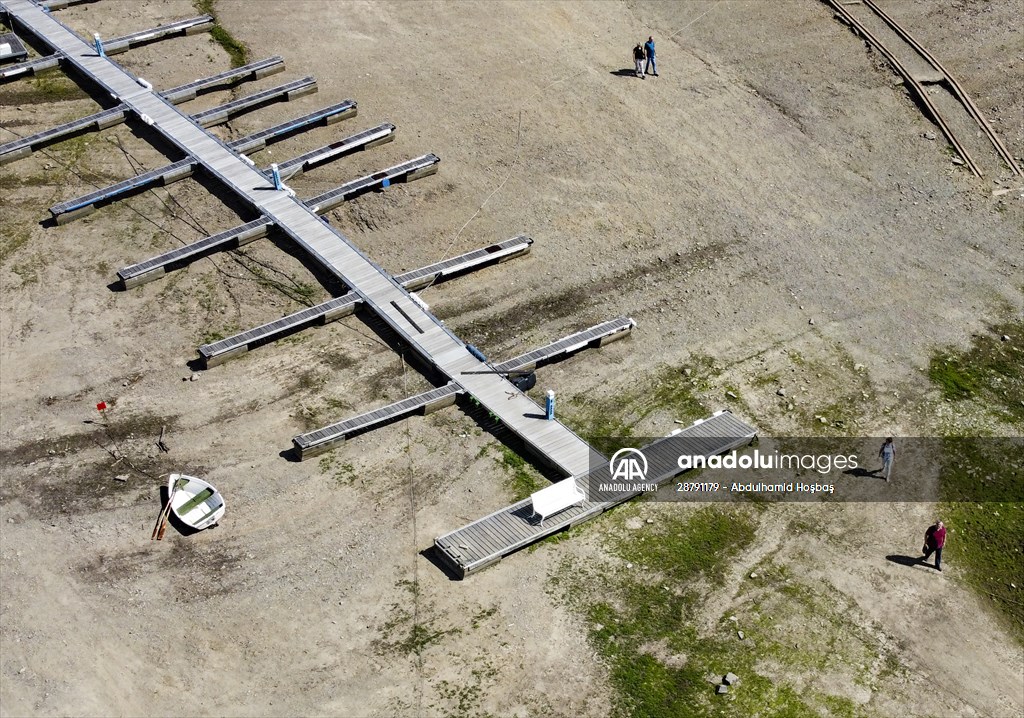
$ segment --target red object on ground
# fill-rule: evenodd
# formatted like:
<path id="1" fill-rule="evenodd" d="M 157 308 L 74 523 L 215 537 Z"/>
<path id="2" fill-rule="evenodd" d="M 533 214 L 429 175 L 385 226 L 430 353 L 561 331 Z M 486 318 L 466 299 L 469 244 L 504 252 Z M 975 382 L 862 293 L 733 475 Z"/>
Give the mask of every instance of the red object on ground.
<path id="1" fill-rule="evenodd" d="M 107 406 L 105 402 L 101 401 L 96 406 L 97 410 L 102 412 L 103 411 L 107 408 Z"/>

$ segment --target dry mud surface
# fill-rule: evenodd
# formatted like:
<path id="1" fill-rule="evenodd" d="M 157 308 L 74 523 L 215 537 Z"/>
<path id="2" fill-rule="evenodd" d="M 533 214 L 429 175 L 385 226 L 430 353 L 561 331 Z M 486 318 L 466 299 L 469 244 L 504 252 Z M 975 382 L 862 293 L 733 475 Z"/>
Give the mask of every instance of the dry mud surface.
<path id="1" fill-rule="evenodd" d="M 708 410 L 728 407 L 767 433 L 810 432 L 817 416 L 842 410 L 845 431 L 868 436 L 928 434 L 937 398 L 923 370 L 936 346 L 963 346 L 988 323 L 1022 313 L 1021 192 L 992 197 L 992 189 L 1018 187 L 990 156 L 985 180 L 974 179 L 923 133 L 935 130 L 865 47 L 818 2 L 216 3 L 220 22 L 248 46 L 252 59 L 281 53 L 289 68 L 258 86 L 315 74 L 320 93 L 238 118 L 216 132 L 235 138 L 346 97 L 359 100 L 359 118 L 298 136 L 255 157 L 264 165 L 387 120 L 398 125 L 397 141 L 311 172 L 291 183 L 302 197 L 428 151 L 443 158 L 438 175 L 360 198 L 332 214 L 332 220 L 383 267 L 399 272 L 524 232 L 537 240 L 529 256 L 429 290 L 423 297 L 456 332 L 494 357 L 505 357 L 616 315 L 639 322 L 631 338 L 544 369 L 535 392 L 554 387 L 568 413 L 642 394 L 663 373 L 709 361 L 721 369 L 700 395 Z M 117 268 L 238 223 L 238 216 L 193 179 L 143 194 L 62 227 L 41 227 L 48 206 L 166 162 L 159 149 L 123 126 L 75 139 L 0 169 L 0 229 L 4 236 L 0 330 L 0 711 L 5 715 L 607 715 L 613 698 L 605 666 L 587 639 L 587 626 L 547 589 L 551 572 L 595 558 L 615 515 L 596 520 L 567 540 L 522 552 L 463 582 L 453 582 L 420 554 L 436 536 L 505 505 L 511 497 L 493 438 L 457 408 L 406 421 L 355 440 L 320 462 L 291 463 L 280 455 L 300 431 L 396 400 L 428 385 L 357 316 L 300 334 L 187 380 L 197 344 L 271 319 L 329 294 L 293 252 L 266 239 L 125 293 L 108 290 Z M 743 579 L 766 555 L 827 588 L 896 656 L 902 669 L 884 681 L 801 675 L 766 662 L 758 671 L 797 686 L 811 679 L 877 715 L 1012 716 L 1024 712 L 1021 652 L 951 565 L 944 575 L 886 562 L 886 553 L 914 553 L 934 510 L 925 504 L 853 504 L 840 507 L 779 507 L 698 620 L 710 625 L 742 604 Z M 1019 8 L 1011 2 L 893 0 L 885 4 L 957 73 L 1017 158 L 1024 154 Z M 228 513 L 217 530 L 150 543 L 161 473 L 193 472 L 212 480 L 227 497 Z M 0 88 L 0 142 L 94 111 L 87 95 L 24 80 Z M 227 69 L 228 55 L 204 33 L 131 51 L 114 58 L 160 88 Z M 104 2 L 59 12 L 74 30 L 111 37 L 197 13 L 188 2 Z M 628 77 L 630 46 L 650 34 L 657 38 L 660 78 Z M 636 427 L 639 435 L 665 434 L 679 416 L 662 406 Z M 797 508 L 821 531 L 794 536 L 784 528 Z M 626 509 L 657 522 L 671 504 Z M 231 96 L 222 91 L 184 106 L 204 109 Z M 102 428 L 93 405 L 114 403 Z M 154 447 L 162 426 L 171 451 Z"/>

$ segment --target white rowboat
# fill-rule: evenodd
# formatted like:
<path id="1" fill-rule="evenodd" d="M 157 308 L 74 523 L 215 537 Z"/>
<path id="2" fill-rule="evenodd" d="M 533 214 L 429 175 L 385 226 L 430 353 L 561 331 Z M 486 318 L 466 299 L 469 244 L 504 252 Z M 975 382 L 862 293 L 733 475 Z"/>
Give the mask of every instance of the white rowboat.
<path id="1" fill-rule="evenodd" d="M 197 530 L 205 529 L 216 524 L 225 512 L 224 498 L 211 484 L 201 479 L 181 474 L 170 474 L 168 485 L 170 507 L 176 517 L 184 524 Z"/>

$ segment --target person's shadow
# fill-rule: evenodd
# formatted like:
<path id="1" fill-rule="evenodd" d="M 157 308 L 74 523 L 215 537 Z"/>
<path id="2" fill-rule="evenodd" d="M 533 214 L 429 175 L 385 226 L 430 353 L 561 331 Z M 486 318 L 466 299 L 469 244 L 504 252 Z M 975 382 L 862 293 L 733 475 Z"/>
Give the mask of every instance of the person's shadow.
<path id="1" fill-rule="evenodd" d="M 886 559 L 891 562 L 905 566 L 910 566 L 925 565 L 922 557 L 909 557 L 911 556 L 892 554 L 894 555 L 887 555 Z"/>
<path id="2" fill-rule="evenodd" d="M 843 472 L 845 475 L 849 475 L 858 478 L 871 478 L 884 480 L 884 475 L 880 475 L 882 469 L 870 470 L 860 467 L 847 470 Z"/>
<path id="3" fill-rule="evenodd" d="M 636 77 L 636 73 L 635 69 L 631 68 L 622 69 L 611 71 L 610 74 L 621 77 Z"/>

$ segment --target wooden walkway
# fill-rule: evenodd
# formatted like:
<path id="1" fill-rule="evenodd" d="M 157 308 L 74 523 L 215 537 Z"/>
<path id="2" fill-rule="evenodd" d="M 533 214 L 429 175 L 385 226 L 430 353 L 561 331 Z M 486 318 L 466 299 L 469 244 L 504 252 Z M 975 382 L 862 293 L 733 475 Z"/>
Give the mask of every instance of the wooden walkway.
<path id="1" fill-rule="evenodd" d="M 635 497 L 639 493 L 591 491 L 602 482 L 610 482 L 609 466 L 602 458 L 593 470 L 576 477 L 577 484 L 587 495 L 588 499 L 578 506 L 571 507 L 540 522 L 532 516 L 532 502 L 527 498 L 435 539 L 435 549 L 442 561 L 460 577 L 476 572 L 498 561 L 505 556 L 542 538 L 592 519 L 612 507 Z M 641 448 L 648 461 L 647 482 L 661 484 L 682 473 L 677 464 L 680 454 L 712 456 L 746 445 L 756 436 L 755 429 L 727 412 L 720 412 L 677 433 Z"/>
<path id="2" fill-rule="evenodd" d="M 117 183 L 101 188 L 51 207 L 49 211 L 59 224 L 64 224 L 87 215 L 96 209 L 97 205 L 109 203 L 146 190 L 154 185 L 165 186 L 189 177 L 200 164 L 196 159 L 190 157 L 168 165 L 144 172 Z M 387 124 L 361 132 L 325 147 L 320 148 L 286 161 L 279 166 L 283 178 L 290 178 L 321 165 L 355 152 L 373 147 L 393 139 L 394 125 Z M 227 143 L 229 147 L 241 152 L 239 146 L 252 146 L 250 136 Z M 265 135 L 263 141 L 264 147 L 268 141 L 276 141 L 281 136 Z M 272 172 L 268 167 L 263 174 L 269 178 Z M 289 128 L 295 128 L 295 121 L 287 123 Z"/>
<path id="3" fill-rule="evenodd" d="M 450 406 L 463 391 L 462 387 L 455 383 L 449 383 L 444 386 L 429 390 L 394 403 L 297 436 L 293 438 L 293 447 L 301 461 L 338 446 L 354 436 L 385 425 L 417 413 L 429 414 L 438 409 Z M 589 347 L 598 346 L 625 336 L 635 327 L 635 322 L 630 318 L 621 317 L 573 334 L 532 351 L 496 365 L 494 370 L 503 372 L 522 371 L 531 371 L 539 365 L 560 359 Z"/>
<path id="4" fill-rule="evenodd" d="M 487 365 L 468 351 L 466 345 L 425 309 L 391 276 L 292 194 L 269 186 L 265 176 L 181 111 L 108 58 L 98 57 L 93 47 L 48 12 L 28 0 L 3 0 L 1 4 L 17 28 L 24 28 L 63 57 L 64 63 L 92 80 L 160 132 L 183 153 L 201 161 L 207 172 L 229 188 L 305 250 L 310 256 L 354 291 L 424 362 L 433 365 L 461 386 L 541 456 L 569 477 L 587 472 L 591 451 L 589 445 L 557 420 L 547 421 L 541 408 L 504 378 L 494 374 L 468 374 L 488 369 Z"/>
<path id="5" fill-rule="evenodd" d="M 361 303 L 355 292 L 348 292 L 343 295 L 293 313 L 218 341 L 200 346 L 198 352 L 205 368 L 213 367 L 256 348 L 318 323 L 327 324 L 355 312 Z M 462 255 L 398 275 L 394 278 L 406 289 L 412 291 L 431 284 L 527 253 L 533 241 L 527 237 L 520 236 L 490 246 L 468 252 Z"/>
<path id="6" fill-rule="evenodd" d="M 25 157 L 41 148 L 86 131 L 101 130 L 125 121 L 129 112 L 127 105 L 119 105 L 4 144 L 0 144 L 0 165 Z M 172 103 L 177 104 L 194 99 L 201 94 L 231 86 L 253 79 L 258 79 L 285 69 L 281 57 L 273 57 L 161 92 L 162 96 Z"/>
<path id="7" fill-rule="evenodd" d="M 117 273 L 122 286 L 127 289 L 157 279 L 168 271 L 181 268 L 214 252 L 238 247 L 266 236 L 274 223 L 265 217 L 252 221 L 166 252 L 139 263 L 122 268 Z M 432 154 L 352 181 L 310 200 L 306 204 L 319 213 L 328 211 L 360 194 L 381 186 L 386 180 L 394 182 L 405 181 L 430 173 L 439 160 Z M 75 214 L 61 214 L 57 221 L 62 223 L 61 217 L 77 217 L 92 210 L 93 204 L 87 203 L 75 210 Z M 166 167 L 174 172 L 181 171 L 183 163 L 187 164 L 191 160 L 185 160 Z M 141 175 L 127 182 L 153 179 Z"/>

